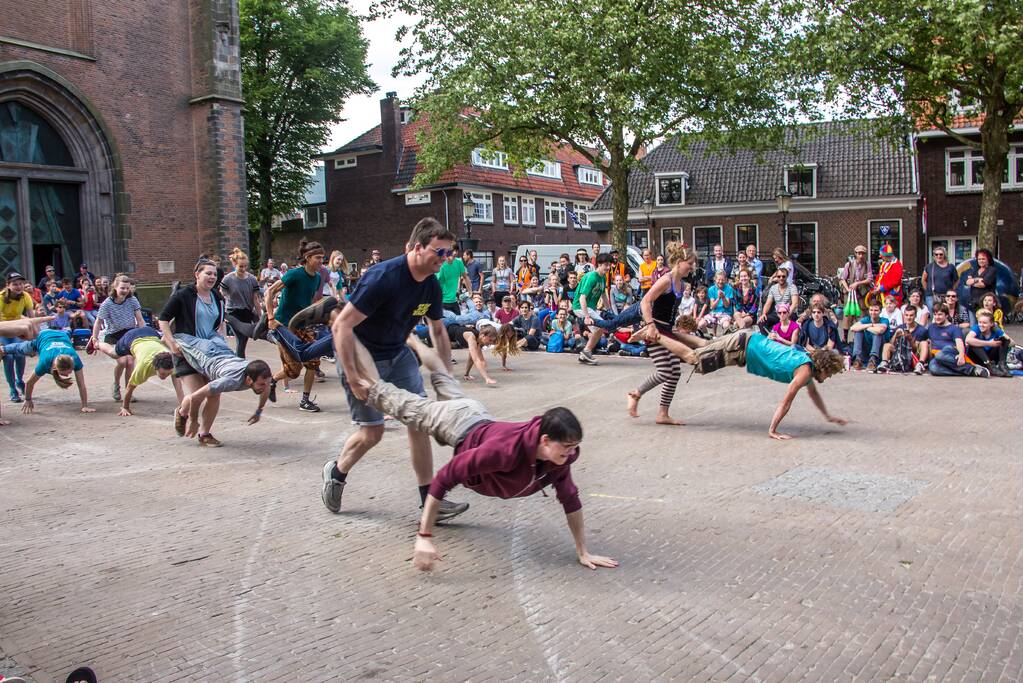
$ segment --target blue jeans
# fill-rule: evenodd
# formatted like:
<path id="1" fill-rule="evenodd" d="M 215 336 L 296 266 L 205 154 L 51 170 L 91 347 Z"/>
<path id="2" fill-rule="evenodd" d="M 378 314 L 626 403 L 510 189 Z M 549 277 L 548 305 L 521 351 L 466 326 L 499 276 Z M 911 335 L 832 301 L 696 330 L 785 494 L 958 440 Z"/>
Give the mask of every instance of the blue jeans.
<path id="1" fill-rule="evenodd" d="M 317 360 L 324 356 L 334 356 L 333 337 L 325 328 L 314 342 L 302 342 L 288 327 L 281 326 L 273 330 L 272 334 L 276 339 L 288 352 L 294 358 L 302 362 Z"/>
<path id="2" fill-rule="evenodd" d="M 868 361 L 871 357 L 876 360 L 880 358 L 882 346 L 884 339 L 882 335 L 876 335 L 865 330 L 861 330 L 854 333 L 854 340 L 852 356 L 855 359 L 859 359 L 864 362 Z M 867 353 L 867 347 L 869 344 L 869 353 Z"/>
<path id="3" fill-rule="evenodd" d="M 383 360 L 376 360 L 375 365 L 382 381 L 419 396 L 426 397 L 423 380 L 415 354 L 408 347 L 404 347 L 394 358 Z M 344 389 L 352 420 L 359 426 L 375 426 L 384 424 L 384 414 L 375 408 L 356 398 L 352 393 L 346 377 L 343 372 L 342 364 L 338 361 L 337 370 Z"/>
<path id="4" fill-rule="evenodd" d="M 972 376 L 974 366 L 966 363 L 960 366 L 957 363 L 958 352 L 955 346 L 947 346 L 938 353 L 930 362 L 928 367 L 933 376 L 953 376 L 957 375 Z"/>
<path id="5" fill-rule="evenodd" d="M 4 356 L 3 361 L 4 374 L 11 393 L 12 397 L 20 391 L 20 387 L 24 385 L 22 378 L 24 373 L 26 361 L 23 355 Z M 0 344 L 5 345 L 13 345 L 20 342 L 19 338 L 4 337 L 0 337 Z"/>
<path id="6" fill-rule="evenodd" d="M 640 307 L 640 303 L 637 302 L 625 308 L 617 315 L 609 319 L 603 320 L 594 320 L 594 324 L 599 327 L 609 331 L 614 331 L 622 327 L 629 327 L 642 320 L 642 315 Z"/>

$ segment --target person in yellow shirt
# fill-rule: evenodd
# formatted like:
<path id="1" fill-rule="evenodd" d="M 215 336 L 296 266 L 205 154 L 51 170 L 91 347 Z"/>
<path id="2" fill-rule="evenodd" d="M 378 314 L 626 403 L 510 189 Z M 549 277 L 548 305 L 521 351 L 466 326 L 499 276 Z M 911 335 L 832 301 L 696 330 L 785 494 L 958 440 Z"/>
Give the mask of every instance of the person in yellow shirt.
<path id="1" fill-rule="evenodd" d="M 650 249 L 644 249 L 642 253 L 643 262 L 639 265 L 640 273 L 639 277 L 640 285 L 640 297 L 644 296 L 649 290 L 653 283 L 653 275 L 657 268 L 657 264 L 652 255 Z"/>
<path id="2" fill-rule="evenodd" d="M 34 303 L 30 295 L 24 291 L 26 280 L 22 274 L 12 271 L 6 275 L 6 287 L 0 295 L 0 321 L 16 321 L 26 317 L 33 317 L 34 309 Z M 12 403 L 21 403 L 25 387 L 23 376 L 26 362 L 24 357 L 4 357 L 3 362 L 4 373 L 10 392 L 10 399 Z M 0 336 L 0 344 L 11 344 L 20 340 L 16 337 Z"/>
<path id="3" fill-rule="evenodd" d="M 174 362 L 172 354 L 162 341 L 160 332 L 148 326 L 143 326 L 129 330 L 117 340 L 116 344 L 111 344 L 104 341 L 97 341 L 97 349 L 115 360 L 128 356 L 134 360 L 133 372 L 127 382 L 127 388 L 123 396 L 119 416 L 130 416 L 134 414 L 130 408 L 133 392 L 155 374 L 161 381 L 171 377 L 179 405 L 184 397 L 180 382 L 173 374 Z"/>

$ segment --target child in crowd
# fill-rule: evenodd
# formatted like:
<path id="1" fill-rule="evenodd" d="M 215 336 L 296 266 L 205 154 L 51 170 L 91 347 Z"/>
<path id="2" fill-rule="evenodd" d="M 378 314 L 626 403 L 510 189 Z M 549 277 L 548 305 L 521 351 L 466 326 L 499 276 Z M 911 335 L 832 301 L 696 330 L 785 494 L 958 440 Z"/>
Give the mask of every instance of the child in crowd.
<path id="1" fill-rule="evenodd" d="M 694 309 L 694 319 L 701 320 L 709 311 L 708 291 L 705 286 L 701 285 L 696 289 L 696 301 Z"/>
<path id="2" fill-rule="evenodd" d="M 893 295 L 889 294 L 884 297 L 884 307 L 880 313 L 880 317 L 888 321 L 890 330 L 904 324 L 902 312 L 898 305 L 898 299 Z"/>
<path id="3" fill-rule="evenodd" d="M 678 317 L 688 316 L 695 317 L 694 313 L 696 305 L 696 300 L 693 294 L 693 288 L 691 283 L 687 282 L 684 285 L 684 289 L 683 296 L 681 297 L 678 309 Z"/>
<path id="4" fill-rule="evenodd" d="M 810 316 L 802 325 L 799 333 L 803 346 L 807 351 L 822 350 L 833 350 L 839 347 L 837 325 L 828 317 L 826 308 L 820 304 L 815 304 L 810 307 Z"/>
<path id="5" fill-rule="evenodd" d="M 789 346 L 798 346 L 800 337 L 799 325 L 790 318 L 791 312 L 789 304 L 782 302 L 777 305 L 776 310 L 780 321 L 772 327 L 769 335 L 769 339 Z"/>
<path id="6" fill-rule="evenodd" d="M 48 328 L 52 330 L 66 331 L 70 331 L 72 322 L 70 314 L 67 311 L 67 303 L 64 299 L 59 299 L 54 302 L 52 313 L 54 317 L 48 324 Z"/>
<path id="7" fill-rule="evenodd" d="M 983 297 L 981 301 L 981 307 L 975 312 L 978 314 L 982 311 L 986 311 L 991 314 L 994 324 L 997 329 L 1002 330 L 1003 312 L 999 305 L 997 295 L 991 292 L 987 292 Z"/>

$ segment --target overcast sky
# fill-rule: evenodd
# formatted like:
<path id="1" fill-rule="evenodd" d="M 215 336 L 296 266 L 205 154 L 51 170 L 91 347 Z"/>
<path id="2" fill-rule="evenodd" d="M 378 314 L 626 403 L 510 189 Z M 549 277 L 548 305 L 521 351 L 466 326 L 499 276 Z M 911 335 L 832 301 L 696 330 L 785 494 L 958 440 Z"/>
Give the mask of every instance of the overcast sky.
<path id="1" fill-rule="evenodd" d="M 413 95 L 415 88 L 423 82 L 424 78 L 391 78 L 391 70 L 397 60 L 400 46 L 395 39 L 396 29 L 410 18 L 406 15 L 402 17 L 363 22 L 363 32 L 369 43 L 367 60 L 370 64 L 369 75 L 379 88 L 376 92 L 367 96 L 357 96 L 350 99 L 342 113 L 345 121 L 335 126 L 325 151 L 331 151 L 376 125 L 380 123 L 379 102 L 388 91 L 396 91 L 400 99 L 408 99 Z M 349 5 L 356 14 L 366 15 L 372 2 L 368 0 L 349 0 Z"/>

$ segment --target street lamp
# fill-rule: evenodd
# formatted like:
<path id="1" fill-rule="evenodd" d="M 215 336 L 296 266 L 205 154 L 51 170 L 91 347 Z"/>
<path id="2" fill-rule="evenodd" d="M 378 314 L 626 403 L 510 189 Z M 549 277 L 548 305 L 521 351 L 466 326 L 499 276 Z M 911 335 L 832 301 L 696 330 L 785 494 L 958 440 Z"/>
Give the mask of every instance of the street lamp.
<path id="1" fill-rule="evenodd" d="M 463 203 L 463 215 L 465 227 L 465 237 L 459 240 L 459 247 L 462 252 L 466 250 L 475 251 L 478 249 L 478 240 L 473 240 L 471 236 L 471 231 L 472 219 L 475 215 L 476 205 L 469 194 L 463 194 L 464 198 Z"/>
<path id="2" fill-rule="evenodd" d="M 788 251 L 787 238 L 788 227 L 787 224 L 787 217 L 791 206 L 792 194 L 784 184 L 779 190 L 776 196 L 778 210 L 781 214 L 782 218 L 781 235 L 781 246 L 783 250 Z"/>
<path id="3" fill-rule="evenodd" d="M 646 197 L 642 202 L 642 210 L 646 218 L 648 233 L 652 232 L 652 225 L 651 218 L 653 207 L 653 203 L 649 197 Z"/>

